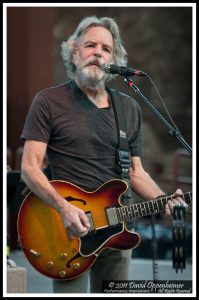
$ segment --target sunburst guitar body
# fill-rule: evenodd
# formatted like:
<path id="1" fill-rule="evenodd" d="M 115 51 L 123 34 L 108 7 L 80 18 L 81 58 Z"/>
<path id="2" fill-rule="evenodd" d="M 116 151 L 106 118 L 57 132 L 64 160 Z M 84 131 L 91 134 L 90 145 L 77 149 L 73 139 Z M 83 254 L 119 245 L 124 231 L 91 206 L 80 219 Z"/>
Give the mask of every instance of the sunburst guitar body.
<path id="1" fill-rule="evenodd" d="M 83 237 L 69 238 L 67 230 L 64 226 L 60 215 L 56 210 L 40 199 L 35 194 L 31 192 L 25 198 L 20 208 L 18 216 L 18 234 L 20 243 L 25 255 L 34 268 L 44 275 L 54 279 L 65 280 L 69 280 L 78 277 L 87 271 L 93 264 L 102 250 L 109 248 L 121 250 L 132 249 L 138 246 L 141 240 L 140 235 L 134 232 L 127 230 L 126 223 L 136 218 L 157 213 L 164 211 L 165 205 L 173 196 L 166 196 L 151 200 L 126 206 L 121 205 L 121 197 L 126 191 L 128 187 L 125 181 L 118 179 L 113 179 L 103 184 L 96 190 L 92 192 L 88 192 L 69 182 L 57 180 L 50 182 L 58 193 L 69 202 L 84 211 L 88 218 L 91 226 L 89 233 Z M 186 203 L 192 203 L 192 192 L 181 195 Z"/>
<path id="2" fill-rule="evenodd" d="M 54 279 L 69 280 L 79 276 L 88 270 L 96 260 L 100 252 L 107 248 L 121 249 L 130 249 L 136 247 L 140 242 L 140 235 L 127 230 L 122 215 L 116 212 L 116 208 L 122 207 L 120 200 L 121 196 L 127 189 L 127 185 L 123 180 L 115 179 L 105 183 L 96 190 L 92 192 L 88 192 L 69 182 L 57 180 L 50 182 L 59 194 L 72 204 L 79 208 L 83 209 L 87 216 L 91 225 L 91 229 L 88 235 L 81 238 L 77 237 L 71 240 L 68 235 L 67 229 L 64 226 L 60 215 L 56 210 L 33 194 L 32 192 L 27 195 L 20 208 L 18 216 L 18 235 L 20 243 L 26 257 L 33 267 L 42 274 Z"/>

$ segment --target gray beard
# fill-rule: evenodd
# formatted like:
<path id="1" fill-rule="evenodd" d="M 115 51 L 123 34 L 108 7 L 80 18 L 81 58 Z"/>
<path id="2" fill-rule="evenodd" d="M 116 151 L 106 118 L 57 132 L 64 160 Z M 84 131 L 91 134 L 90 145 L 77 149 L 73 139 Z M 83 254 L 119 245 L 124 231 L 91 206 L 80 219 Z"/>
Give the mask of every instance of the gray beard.
<path id="1" fill-rule="evenodd" d="M 80 82 L 85 86 L 87 86 L 93 89 L 97 89 L 99 87 L 104 86 L 105 81 L 106 77 L 106 75 L 102 77 L 101 75 L 100 77 L 96 75 L 97 76 L 92 75 L 87 72 L 82 72 L 82 70 L 77 71 L 77 73 Z"/>

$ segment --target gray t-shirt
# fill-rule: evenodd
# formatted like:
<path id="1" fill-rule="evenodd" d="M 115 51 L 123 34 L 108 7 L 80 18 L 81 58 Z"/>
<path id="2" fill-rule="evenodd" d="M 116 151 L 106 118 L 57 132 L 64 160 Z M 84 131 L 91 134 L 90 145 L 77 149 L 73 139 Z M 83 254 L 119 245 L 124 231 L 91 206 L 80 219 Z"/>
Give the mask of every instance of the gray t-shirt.
<path id="1" fill-rule="evenodd" d="M 66 83 L 40 91 L 36 95 L 27 116 L 21 137 L 23 139 L 40 141 L 48 144 L 47 151 L 47 155 L 52 174 L 53 179 L 65 180 L 71 182 L 88 191 L 92 191 L 110 179 L 120 178 L 120 173 L 117 161 L 117 151 L 118 145 L 117 128 L 113 108 L 111 103 L 109 108 L 98 108 L 81 90 L 74 81 Z M 142 140 L 141 111 L 137 102 L 127 95 L 120 93 L 124 109 L 127 128 L 127 133 L 131 156 L 142 156 Z M 112 97 L 111 89 L 107 88 L 110 98 Z"/>

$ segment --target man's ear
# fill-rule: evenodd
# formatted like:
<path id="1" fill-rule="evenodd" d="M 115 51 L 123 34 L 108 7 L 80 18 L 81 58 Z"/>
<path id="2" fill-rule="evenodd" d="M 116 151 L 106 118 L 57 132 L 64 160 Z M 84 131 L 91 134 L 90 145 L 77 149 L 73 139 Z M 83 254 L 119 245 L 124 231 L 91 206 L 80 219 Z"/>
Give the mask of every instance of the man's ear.
<path id="1" fill-rule="evenodd" d="M 77 58 L 77 54 L 78 56 L 77 50 L 74 50 L 73 54 L 72 52 L 72 61 L 75 65 Z"/>
<path id="2" fill-rule="evenodd" d="M 75 64 L 78 53 L 78 47 L 76 43 L 73 47 L 72 58 L 72 62 Z"/>

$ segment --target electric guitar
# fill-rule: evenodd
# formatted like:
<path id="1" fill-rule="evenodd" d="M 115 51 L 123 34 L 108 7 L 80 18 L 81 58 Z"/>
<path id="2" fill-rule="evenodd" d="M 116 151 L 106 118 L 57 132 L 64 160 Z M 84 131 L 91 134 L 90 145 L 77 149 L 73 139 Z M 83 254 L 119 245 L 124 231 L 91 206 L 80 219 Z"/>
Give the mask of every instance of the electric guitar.
<path id="1" fill-rule="evenodd" d="M 59 180 L 51 181 L 50 182 L 59 194 L 72 204 L 79 208 L 83 209 L 89 220 L 91 227 L 89 233 L 83 237 L 75 237 L 71 240 L 68 235 L 67 230 L 64 226 L 60 215 L 57 211 L 45 202 L 38 198 L 35 194 L 31 192 L 27 195 L 22 204 L 19 211 L 17 224 L 19 240 L 23 251 L 26 257 L 33 267 L 42 274 L 54 279 L 69 280 L 81 275 L 89 269 L 93 264 L 101 251 L 107 248 L 112 248 L 121 250 L 128 249 L 132 249 L 138 246 L 141 240 L 140 235 L 134 232 L 127 231 L 126 222 L 138 217 L 149 215 L 163 211 L 166 203 L 172 197 L 170 196 L 135 204 L 128 206 L 122 206 L 120 197 L 124 194 L 128 187 L 125 181 L 118 179 L 113 179 L 100 186 L 98 189 L 92 192 L 88 192 L 69 182 Z M 192 193 L 188 192 L 182 196 L 187 203 L 191 202 Z"/>

